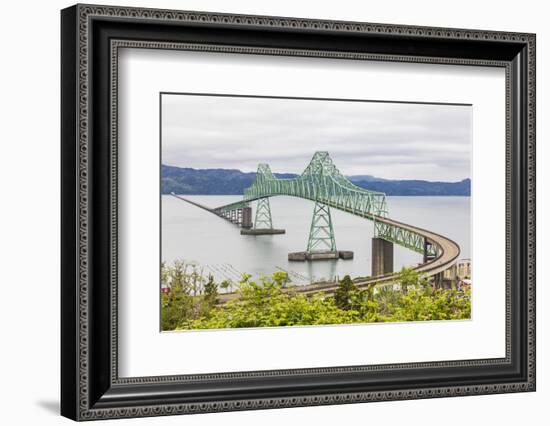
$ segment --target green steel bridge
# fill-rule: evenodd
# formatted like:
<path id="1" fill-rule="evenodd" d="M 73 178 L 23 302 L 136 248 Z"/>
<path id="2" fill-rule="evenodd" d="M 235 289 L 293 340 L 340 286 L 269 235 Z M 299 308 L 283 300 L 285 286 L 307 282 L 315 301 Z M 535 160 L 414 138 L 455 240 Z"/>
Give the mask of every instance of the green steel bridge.
<path id="1" fill-rule="evenodd" d="M 179 196 L 183 200 L 203 208 L 244 228 L 252 228 L 256 235 L 273 233 L 273 224 L 269 198 L 275 196 L 291 196 L 310 200 L 315 202 L 306 253 L 325 253 L 336 252 L 336 241 L 330 209 L 334 208 L 373 221 L 374 227 L 373 250 L 387 251 L 389 246 L 391 253 L 391 265 L 386 264 L 375 268 L 374 259 L 383 257 L 383 253 L 373 253 L 373 277 L 365 282 L 384 281 L 391 278 L 393 265 L 393 243 L 423 255 L 423 263 L 416 267 L 418 271 L 430 276 L 440 274 L 455 264 L 460 252 L 459 246 L 453 241 L 439 234 L 389 218 L 385 193 L 367 190 L 354 185 L 336 168 L 328 152 L 316 152 L 309 164 L 301 175 L 292 179 L 282 179 L 275 177 L 268 164 L 259 164 L 255 181 L 251 186 L 246 189 L 242 200 L 215 208 L 209 208 Z M 250 203 L 255 201 L 257 205 L 253 223 Z M 375 240 L 382 243 L 375 247 Z"/>

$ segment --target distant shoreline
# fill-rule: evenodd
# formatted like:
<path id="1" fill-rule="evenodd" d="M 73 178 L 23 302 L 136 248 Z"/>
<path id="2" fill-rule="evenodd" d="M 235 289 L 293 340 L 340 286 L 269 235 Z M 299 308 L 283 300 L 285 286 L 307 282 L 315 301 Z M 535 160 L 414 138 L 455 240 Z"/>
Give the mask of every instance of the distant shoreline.
<path id="1" fill-rule="evenodd" d="M 169 194 L 173 192 L 182 195 L 242 195 L 245 189 L 252 185 L 256 177 L 256 172 L 244 172 L 234 169 L 195 169 L 161 165 L 161 194 Z M 361 188 L 384 193 L 388 196 L 471 196 L 471 180 L 467 178 L 456 182 L 444 182 L 420 180 L 395 180 L 366 175 L 347 176 L 350 182 Z M 275 177 L 282 179 L 293 179 L 299 175 L 291 173 L 274 173 Z"/>

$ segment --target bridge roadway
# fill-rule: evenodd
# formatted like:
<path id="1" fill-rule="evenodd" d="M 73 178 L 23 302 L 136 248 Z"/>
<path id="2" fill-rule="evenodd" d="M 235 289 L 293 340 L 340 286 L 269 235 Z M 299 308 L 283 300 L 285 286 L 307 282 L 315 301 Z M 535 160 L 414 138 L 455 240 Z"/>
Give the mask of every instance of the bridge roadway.
<path id="1" fill-rule="evenodd" d="M 215 209 L 213 209 L 202 204 L 198 203 L 186 198 L 175 194 L 176 193 L 171 193 L 172 196 L 186 202 L 196 206 L 207 211 L 211 213 L 217 214 L 215 211 Z"/>
<path id="2" fill-rule="evenodd" d="M 389 218 L 376 217 L 376 220 L 382 222 L 415 232 L 424 237 L 438 247 L 438 256 L 424 263 L 418 265 L 412 269 L 420 273 L 425 276 L 430 277 L 439 274 L 453 266 L 460 255 L 460 249 L 458 244 L 448 238 L 441 235 L 424 229 L 399 222 Z M 293 292 L 305 294 L 311 294 L 320 291 L 331 293 L 335 291 L 339 283 L 327 282 L 329 283 L 315 283 L 303 286 L 292 288 Z M 354 284 L 359 288 L 366 288 L 372 285 L 380 285 L 393 283 L 398 273 L 394 272 L 389 274 L 365 279 L 358 279 L 354 280 Z"/>
<path id="3" fill-rule="evenodd" d="M 437 247 L 438 256 L 413 268 L 416 271 L 428 277 L 436 275 L 444 271 L 453 266 L 460 254 L 460 249 L 457 243 L 446 237 L 428 230 L 418 227 L 410 225 L 388 218 L 372 215 L 373 220 L 391 225 L 419 234 Z M 330 294 L 336 290 L 338 283 L 334 282 L 323 282 L 289 288 L 288 290 L 294 293 L 307 294 L 311 294 L 322 291 Z M 392 273 L 381 276 L 354 280 L 355 285 L 359 288 L 365 288 L 374 285 L 389 284 L 394 281 L 397 273 Z M 219 216 L 215 209 L 210 208 L 180 196 L 173 194 L 173 196 Z M 219 295 L 219 303 L 224 303 L 239 296 L 233 293 Z M 353 214 L 353 211 L 347 211 Z"/>

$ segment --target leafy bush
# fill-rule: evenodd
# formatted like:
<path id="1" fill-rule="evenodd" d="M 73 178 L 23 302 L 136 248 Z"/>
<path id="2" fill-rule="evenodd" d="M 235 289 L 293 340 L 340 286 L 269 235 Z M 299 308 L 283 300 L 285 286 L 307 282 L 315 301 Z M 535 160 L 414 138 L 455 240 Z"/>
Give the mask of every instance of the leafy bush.
<path id="1" fill-rule="evenodd" d="M 430 281 L 411 269 L 403 269 L 398 275 L 395 283 L 388 286 L 359 289 L 347 275 L 343 278 L 333 295 L 318 292 L 312 296 L 300 294 L 290 287 L 288 275 L 284 272 L 276 272 L 270 277 L 263 277 L 256 281 L 246 273 L 236 287 L 237 297 L 224 303 L 218 303 L 218 286 L 211 277 L 203 278 L 194 267 L 180 263 L 170 267 L 163 266 L 162 278 L 170 285 L 170 293 L 162 296 L 162 330 L 205 329 L 333 324 L 464 319 L 470 318 L 470 291 L 434 289 Z"/>
<path id="2" fill-rule="evenodd" d="M 161 264 L 161 283 L 169 288 L 169 293 L 162 293 L 161 304 L 161 326 L 162 330 L 175 330 L 180 324 L 185 323 L 192 319 L 201 318 L 207 316 L 216 303 L 218 294 L 218 286 L 214 281 L 213 277 L 209 276 L 207 280 L 195 264 L 187 264 L 182 261 L 175 261 L 170 268 L 164 263 Z"/>
<path id="3" fill-rule="evenodd" d="M 335 305 L 334 298 L 319 294 L 310 298 L 304 295 L 294 293 L 284 290 L 284 284 L 288 278 L 287 274 L 282 272 L 275 272 L 271 278 L 263 277 L 258 284 L 250 280 L 250 275 L 245 275 L 238 285 L 237 292 L 240 297 L 212 309 L 208 317 L 196 319 L 182 325 L 178 328 L 202 329 L 282 326 L 328 324 L 349 323 L 353 322 L 353 316 Z"/>

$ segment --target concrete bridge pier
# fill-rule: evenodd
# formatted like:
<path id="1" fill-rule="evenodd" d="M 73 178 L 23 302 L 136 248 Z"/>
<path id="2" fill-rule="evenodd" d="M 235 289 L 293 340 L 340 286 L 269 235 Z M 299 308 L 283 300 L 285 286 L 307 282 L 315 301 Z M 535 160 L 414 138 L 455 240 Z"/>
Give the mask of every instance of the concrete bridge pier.
<path id="1" fill-rule="evenodd" d="M 374 237 L 372 240 L 372 259 L 371 276 L 375 277 L 385 275 L 393 272 L 393 243 L 385 240 L 381 238 Z"/>
<path id="2" fill-rule="evenodd" d="M 457 263 L 445 270 L 441 272 L 434 277 L 434 288 L 440 288 L 448 290 L 454 288 L 456 288 L 459 280 L 458 269 Z"/>
<path id="3" fill-rule="evenodd" d="M 246 229 L 250 229 L 253 225 L 252 220 L 252 208 L 250 207 L 243 207 L 242 210 L 242 220 L 241 227 Z"/>

